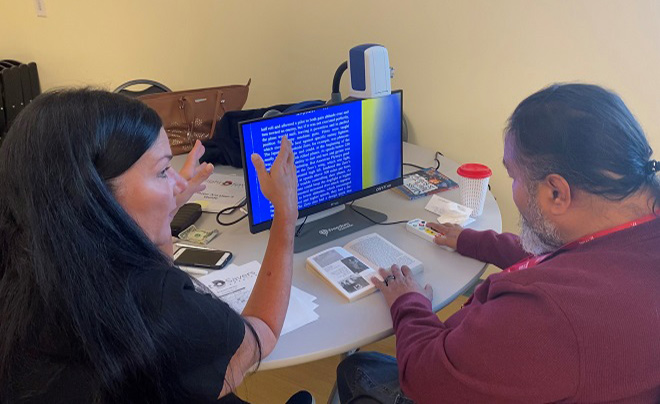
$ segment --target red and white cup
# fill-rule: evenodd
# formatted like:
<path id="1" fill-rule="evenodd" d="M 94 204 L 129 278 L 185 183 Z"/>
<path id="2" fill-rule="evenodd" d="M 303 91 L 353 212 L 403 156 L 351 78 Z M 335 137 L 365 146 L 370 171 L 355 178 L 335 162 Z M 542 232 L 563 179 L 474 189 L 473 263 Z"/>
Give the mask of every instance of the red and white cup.
<path id="1" fill-rule="evenodd" d="M 459 167 L 457 171 L 459 178 L 459 186 L 461 201 L 462 204 L 472 209 L 471 217 L 476 218 L 482 214 L 488 188 L 489 179 L 492 175 L 492 170 L 488 167 L 484 165 L 475 163 L 467 163 Z"/>

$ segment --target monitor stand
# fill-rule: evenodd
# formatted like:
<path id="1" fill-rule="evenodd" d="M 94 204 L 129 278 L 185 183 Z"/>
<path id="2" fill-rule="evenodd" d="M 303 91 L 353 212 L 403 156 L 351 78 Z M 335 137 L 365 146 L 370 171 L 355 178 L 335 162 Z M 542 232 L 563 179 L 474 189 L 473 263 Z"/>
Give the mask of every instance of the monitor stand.
<path id="1" fill-rule="evenodd" d="M 298 253 L 337 239 L 376 224 L 354 211 L 358 211 L 367 216 L 376 222 L 383 222 L 387 220 L 387 215 L 367 208 L 355 206 L 349 207 L 345 205 L 340 211 L 329 215 L 323 215 L 325 212 L 318 213 L 323 216 L 314 220 L 314 215 L 311 215 L 294 241 L 294 253 Z M 295 229 L 298 230 L 300 226 Z"/>

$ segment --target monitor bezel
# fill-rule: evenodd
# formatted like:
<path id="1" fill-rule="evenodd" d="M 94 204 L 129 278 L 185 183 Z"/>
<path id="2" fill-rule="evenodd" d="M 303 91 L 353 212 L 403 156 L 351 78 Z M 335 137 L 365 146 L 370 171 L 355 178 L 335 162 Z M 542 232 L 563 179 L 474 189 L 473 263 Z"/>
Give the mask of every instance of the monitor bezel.
<path id="1" fill-rule="evenodd" d="M 384 191 L 403 184 L 403 91 L 400 89 L 391 91 L 392 94 L 399 93 L 401 98 L 400 107 L 401 109 L 400 114 L 401 118 L 400 122 L 401 150 L 400 162 L 401 162 L 400 174 L 398 178 L 330 200 L 298 211 L 299 218 L 311 215 L 350 202 L 360 199 L 364 197 Z M 251 119 L 239 122 L 238 126 L 241 155 L 246 192 L 246 199 L 248 211 L 249 229 L 252 235 L 269 229 L 272 225 L 273 219 L 255 224 L 253 216 L 252 202 L 250 196 L 250 182 L 248 176 L 247 164 L 252 162 L 246 159 L 243 131 L 243 125 L 249 124 L 255 122 L 273 120 L 284 116 L 297 114 L 309 111 L 332 107 L 338 105 L 364 101 L 367 99 L 354 99 L 332 104 L 327 104 L 280 114 L 271 117 Z"/>

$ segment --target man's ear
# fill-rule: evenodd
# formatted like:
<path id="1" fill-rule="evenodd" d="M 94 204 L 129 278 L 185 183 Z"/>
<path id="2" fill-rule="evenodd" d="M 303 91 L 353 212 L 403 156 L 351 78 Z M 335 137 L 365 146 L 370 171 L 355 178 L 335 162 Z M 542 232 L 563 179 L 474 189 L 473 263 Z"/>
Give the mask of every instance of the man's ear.
<path id="1" fill-rule="evenodd" d="M 571 187 L 563 176 L 556 174 L 549 174 L 540 185 L 539 192 L 539 202 L 544 208 L 544 210 L 555 215 L 561 215 L 565 213 L 571 205 L 573 196 L 571 192 Z"/>

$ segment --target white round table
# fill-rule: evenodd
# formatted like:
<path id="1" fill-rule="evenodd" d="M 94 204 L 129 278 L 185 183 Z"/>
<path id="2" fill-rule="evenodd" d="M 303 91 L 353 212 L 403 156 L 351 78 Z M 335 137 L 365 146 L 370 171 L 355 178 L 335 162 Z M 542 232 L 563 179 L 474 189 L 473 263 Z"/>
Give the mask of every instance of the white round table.
<path id="1" fill-rule="evenodd" d="M 259 369 L 264 370 L 300 364 L 348 352 L 356 348 L 386 337 L 393 333 L 391 317 L 382 295 L 378 292 L 351 303 L 347 301 L 316 275 L 305 268 L 306 258 L 321 250 L 334 246 L 342 246 L 356 237 L 376 232 L 424 263 L 424 271 L 416 278 L 421 282 L 431 284 L 434 290 L 433 309 L 437 312 L 474 284 L 485 270 L 486 264 L 443 249 L 406 231 L 405 224 L 387 226 L 376 225 L 304 252 L 294 255 L 293 285 L 317 297 L 319 319 L 281 337 L 272 353 L 262 361 Z M 232 251 L 234 255 L 233 263 L 240 265 L 256 260 L 261 263 L 269 235 L 269 230 L 254 235 L 249 232 L 247 219 L 228 227 L 219 226 L 215 220 L 215 214 L 204 213 L 196 225 L 205 229 L 219 228 L 221 234 L 210 243 L 209 247 Z M 408 220 L 418 218 L 435 222 L 436 215 L 423 209 L 431 196 L 411 201 L 391 190 L 357 200 L 354 205 L 367 207 L 388 214 L 388 221 Z M 486 199 L 483 214 L 468 227 L 479 230 L 492 229 L 501 232 L 501 215 L 493 195 L 489 192 Z M 426 167 L 435 167 L 434 152 L 412 144 L 404 143 L 404 162 Z M 456 181 L 458 164 L 442 156 L 439 171 Z M 458 188 L 440 194 L 443 198 L 460 202 Z M 215 171 L 221 173 L 242 174 L 242 170 L 226 166 L 216 166 Z M 178 156 L 172 161 L 175 167 L 182 165 L 186 156 Z M 413 167 L 404 166 L 405 172 L 416 171 Z M 223 221 L 230 221 L 233 216 L 227 216 Z"/>

